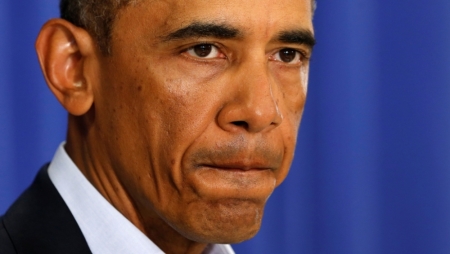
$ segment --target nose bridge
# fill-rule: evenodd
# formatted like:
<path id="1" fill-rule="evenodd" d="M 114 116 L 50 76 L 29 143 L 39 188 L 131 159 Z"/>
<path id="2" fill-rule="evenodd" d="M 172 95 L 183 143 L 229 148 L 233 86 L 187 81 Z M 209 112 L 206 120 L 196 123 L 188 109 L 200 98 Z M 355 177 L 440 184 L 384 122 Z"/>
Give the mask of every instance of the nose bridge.
<path id="1" fill-rule="evenodd" d="M 260 61 L 249 61 L 240 69 L 241 73 L 239 83 L 243 90 L 240 96 L 244 104 L 245 108 L 247 108 L 249 114 L 255 114 L 255 116 L 267 117 L 269 118 L 274 117 L 279 110 L 274 92 L 276 88 L 268 70 L 267 63 Z"/>
<path id="2" fill-rule="evenodd" d="M 268 69 L 267 60 L 257 57 L 242 60 L 237 67 L 232 83 L 234 82 L 233 86 L 238 87 L 237 91 L 233 99 L 222 110 L 222 118 L 221 125 L 230 129 L 245 129 L 249 132 L 260 132 L 272 129 L 279 125 L 283 119 L 278 104 L 277 96 L 278 96 L 277 86 L 273 80 Z"/>

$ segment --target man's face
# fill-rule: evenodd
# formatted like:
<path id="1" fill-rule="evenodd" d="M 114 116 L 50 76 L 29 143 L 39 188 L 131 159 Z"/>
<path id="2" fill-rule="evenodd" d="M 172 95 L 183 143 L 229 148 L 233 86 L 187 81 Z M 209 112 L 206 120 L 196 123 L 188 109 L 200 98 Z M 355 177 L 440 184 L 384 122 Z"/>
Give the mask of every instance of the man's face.
<path id="1" fill-rule="evenodd" d="M 98 84 L 94 89 L 95 127 L 99 134 L 97 154 L 118 177 L 143 221 L 150 227 L 145 230 L 152 231 L 151 225 L 167 224 L 184 237 L 199 242 L 238 242 L 252 237 L 259 229 L 265 203 L 272 192 L 286 177 L 293 157 L 297 133 L 305 102 L 312 31 L 311 0 L 226 0 L 154 1 L 146 0 L 122 9 L 114 24 L 111 43 L 112 56 L 101 57 Z"/>

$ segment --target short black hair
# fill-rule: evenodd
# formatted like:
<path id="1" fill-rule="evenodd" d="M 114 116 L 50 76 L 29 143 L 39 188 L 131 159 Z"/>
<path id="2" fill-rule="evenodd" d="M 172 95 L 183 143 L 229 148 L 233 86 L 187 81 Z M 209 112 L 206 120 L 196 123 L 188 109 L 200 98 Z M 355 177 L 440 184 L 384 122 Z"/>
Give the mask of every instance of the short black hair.
<path id="1" fill-rule="evenodd" d="M 60 0 L 60 14 L 62 18 L 77 26 L 85 29 L 93 36 L 101 51 L 106 54 L 110 54 L 109 42 L 111 38 L 111 32 L 114 21 L 119 10 L 130 3 L 133 0 Z"/>

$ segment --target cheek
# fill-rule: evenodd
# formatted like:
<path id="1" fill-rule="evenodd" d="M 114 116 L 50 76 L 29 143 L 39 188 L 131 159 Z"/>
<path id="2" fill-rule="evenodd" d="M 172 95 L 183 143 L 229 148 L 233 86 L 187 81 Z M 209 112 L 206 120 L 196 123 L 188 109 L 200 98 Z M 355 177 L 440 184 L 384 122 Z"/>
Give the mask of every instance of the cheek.
<path id="1" fill-rule="evenodd" d="M 274 79 L 278 89 L 278 104 L 283 116 L 283 122 L 279 127 L 283 137 L 284 151 L 285 156 L 283 162 L 280 173 L 277 176 L 277 187 L 284 180 L 287 175 L 293 159 L 294 155 L 297 137 L 306 99 L 306 95 L 308 76 L 308 67 L 306 66 L 299 69 L 297 68 L 288 68 L 280 66 L 271 66 Z"/>
<path id="2" fill-rule="evenodd" d="M 214 64 L 197 63 L 190 60 L 183 59 L 183 57 L 178 56 L 176 57 L 168 57 L 159 59 L 159 64 L 153 69 L 148 78 L 151 82 L 144 84 L 154 98 L 156 96 L 158 111 L 153 110 L 154 102 L 148 102 L 146 111 L 153 112 L 159 115 L 160 120 L 166 123 L 167 132 L 174 136 L 173 140 L 183 139 L 198 135 L 212 122 L 223 98 L 223 86 L 219 80 L 219 78 L 226 68 L 225 63 L 220 61 Z"/>
<path id="3" fill-rule="evenodd" d="M 276 176 L 276 187 L 280 185 L 283 182 L 287 175 L 291 166 L 292 161 L 294 156 L 297 138 L 299 125 L 300 120 L 301 116 L 299 117 L 291 115 L 291 117 L 287 117 L 283 120 L 283 124 L 278 127 L 281 128 L 283 142 L 284 148 L 283 146 L 284 152 L 283 162 L 277 175 Z"/>
<path id="4" fill-rule="evenodd" d="M 163 145 L 185 145 L 195 139 L 214 119 L 215 108 L 218 108 L 219 95 L 214 90 L 214 86 L 210 84 L 206 78 L 198 77 L 184 72 L 182 68 L 174 68 L 169 73 L 156 77 L 152 83 L 147 85 L 153 87 L 148 87 L 149 92 L 155 101 L 148 101 L 144 107 L 144 114 L 149 114 L 164 131 L 166 138 L 170 139 L 171 143 Z"/>
<path id="5" fill-rule="evenodd" d="M 142 103 L 135 109 L 140 111 L 137 119 L 145 119 L 139 123 L 139 129 L 144 130 L 143 137 L 140 141 L 149 144 L 149 149 L 152 159 L 155 177 L 172 183 L 173 188 L 179 190 L 185 187 L 181 170 L 181 161 L 186 151 L 205 131 L 208 127 L 215 122 L 215 116 L 220 106 L 222 93 L 217 92 L 220 86 L 215 78 L 221 68 L 201 65 L 191 69 L 185 64 L 169 60 L 171 64 L 162 61 L 157 67 L 148 70 L 138 85 L 142 87 L 142 91 L 133 99 Z M 161 168 L 166 169 L 162 173 Z"/>
<path id="6" fill-rule="evenodd" d="M 288 119 L 285 120 L 292 122 L 294 125 L 299 125 L 300 121 L 306 101 L 306 97 L 308 81 L 308 66 L 303 66 L 300 68 L 295 68 L 273 65 L 272 70 L 273 76 L 279 92 L 279 105 L 283 110 L 283 116 Z"/>

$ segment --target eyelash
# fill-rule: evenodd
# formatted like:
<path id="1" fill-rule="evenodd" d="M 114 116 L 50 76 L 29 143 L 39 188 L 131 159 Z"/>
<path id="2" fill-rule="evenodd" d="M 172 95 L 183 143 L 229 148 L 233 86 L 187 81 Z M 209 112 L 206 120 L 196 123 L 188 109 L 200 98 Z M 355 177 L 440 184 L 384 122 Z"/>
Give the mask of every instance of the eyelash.
<path id="1" fill-rule="evenodd" d="M 301 55 L 302 59 L 307 60 L 311 59 L 310 58 L 309 56 L 308 58 L 308 55 L 305 51 L 297 49 L 293 49 L 295 50 Z"/>

